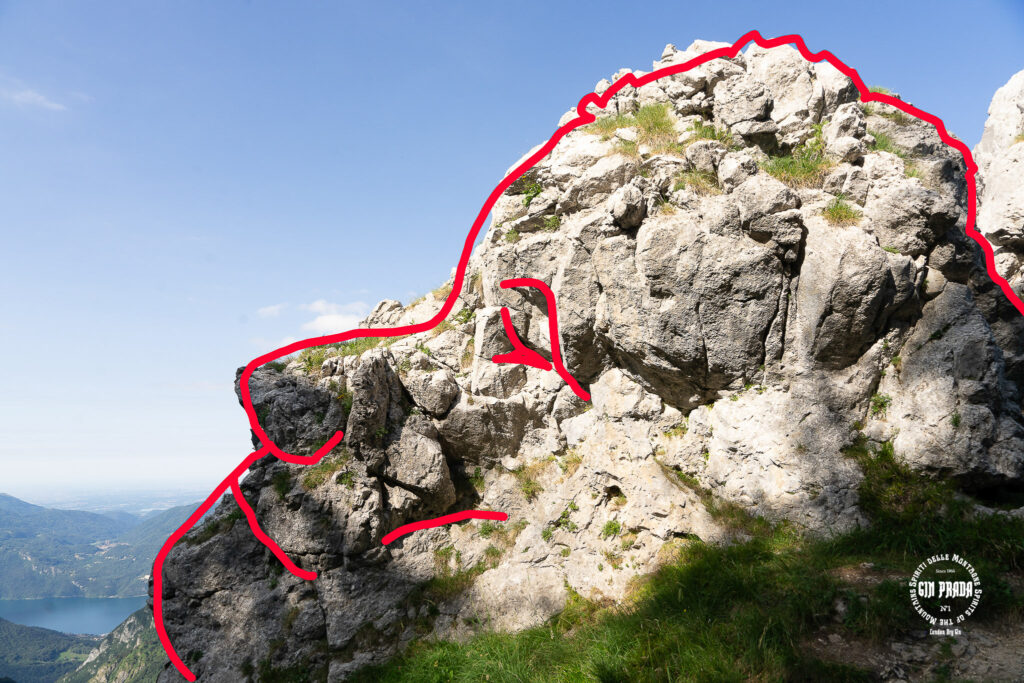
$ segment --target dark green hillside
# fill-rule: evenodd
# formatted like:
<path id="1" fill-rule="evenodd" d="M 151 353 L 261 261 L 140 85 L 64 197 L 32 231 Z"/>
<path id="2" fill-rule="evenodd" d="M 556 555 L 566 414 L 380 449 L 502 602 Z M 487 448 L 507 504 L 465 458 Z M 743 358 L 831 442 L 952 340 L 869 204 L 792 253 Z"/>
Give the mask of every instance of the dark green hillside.
<path id="1" fill-rule="evenodd" d="M 100 639 L 83 636 L 73 636 L 46 629 L 24 626 L 0 619 L 0 681 L 5 677 L 21 683 L 49 683 L 80 666 Z"/>

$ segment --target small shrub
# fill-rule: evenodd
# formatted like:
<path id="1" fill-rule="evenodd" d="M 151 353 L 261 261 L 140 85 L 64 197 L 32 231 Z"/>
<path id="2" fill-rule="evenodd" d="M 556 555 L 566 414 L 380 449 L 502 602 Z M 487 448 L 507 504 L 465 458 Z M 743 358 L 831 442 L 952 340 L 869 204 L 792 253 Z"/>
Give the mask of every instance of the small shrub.
<path id="1" fill-rule="evenodd" d="M 287 361 L 281 360 L 277 361 L 273 361 L 266 364 L 266 366 L 278 372 L 282 372 L 287 366 Z"/>
<path id="2" fill-rule="evenodd" d="M 520 234 L 515 228 L 511 228 L 505 233 L 504 238 L 505 241 L 513 244 L 518 242 L 521 238 Z"/>
<path id="3" fill-rule="evenodd" d="M 951 417 L 951 423 L 954 429 L 957 429 L 961 426 L 962 418 L 959 412 L 954 412 Z"/>
<path id="4" fill-rule="evenodd" d="M 891 95 L 892 93 L 888 88 L 881 86 L 873 85 L 868 87 L 869 91 L 874 93 L 887 95 Z"/>
<path id="5" fill-rule="evenodd" d="M 554 232 L 560 227 L 561 223 L 561 218 L 557 214 L 546 217 L 543 222 L 543 230 L 549 232 Z"/>
<path id="6" fill-rule="evenodd" d="M 898 374 L 901 370 L 902 359 L 900 355 L 896 355 L 891 359 L 891 363 L 896 370 Z"/>
<path id="7" fill-rule="evenodd" d="M 336 482 L 339 484 L 344 486 L 349 489 L 354 488 L 355 482 L 355 476 L 353 472 L 347 470 L 336 476 Z"/>
<path id="8" fill-rule="evenodd" d="M 855 224 L 861 219 L 861 213 L 848 203 L 846 201 L 844 197 L 840 194 L 830 201 L 823 210 L 822 214 L 829 223 L 833 225 L 850 225 Z"/>
<path id="9" fill-rule="evenodd" d="M 458 324 L 465 324 L 474 319 L 475 317 L 475 310 L 467 307 L 465 307 L 452 317 Z"/>
<path id="10" fill-rule="evenodd" d="M 675 182 L 673 186 L 673 191 L 687 189 L 700 196 L 714 195 L 722 192 L 716 175 L 706 171 L 691 170 L 683 172 L 676 176 Z"/>
<path id="11" fill-rule="evenodd" d="M 532 181 L 527 184 L 522 202 L 524 207 L 528 207 L 534 199 L 542 193 L 544 188 L 538 181 Z"/>
<path id="12" fill-rule="evenodd" d="M 602 528 L 601 534 L 602 538 L 609 538 L 617 536 L 621 533 L 622 529 L 621 523 L 617 520 L 612 519 L 606 522 Z"/>
<path id="13" fill-rule="evenodd" d="M 291 479 L 291 473 L 286 469 L 275 474 L 272 478 L 272 485 L 281 500 L 284 500 L 286 495 L 291 489 L 292 484 Z"/>
<path id="14" fill-rule="evenodd" d="M 874 394 L 870 400 L 870 412 L 873 417 L 885 416 L 888 408 L 891 404 L 892 400 L 890 396 L 882 394 Z"/>
<path id="15" fill-rule="evenodd" d="M 541 531 L 542 539 L 546 542 L 550 542 L 553 535 L 553 531 L 550 527 L 546 527 Z"/>
<path id="16" fill-rule="evenodd" d="M 560 553 L 561 557 L 568 557 L 570 554 L 570 549 L 569 547 L 565 547 L 561 549 Z"/>

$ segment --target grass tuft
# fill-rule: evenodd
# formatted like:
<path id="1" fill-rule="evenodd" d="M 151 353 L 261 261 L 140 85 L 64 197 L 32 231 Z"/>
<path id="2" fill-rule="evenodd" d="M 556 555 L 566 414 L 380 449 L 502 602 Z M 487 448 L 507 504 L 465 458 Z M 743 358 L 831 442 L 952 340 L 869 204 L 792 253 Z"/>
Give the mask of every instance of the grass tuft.
<path id="1" fill-rule="evenodd" d="M 673 186 L 673 191 L 677 191 L 687 189 L 700 196 L 715 195 L 722 193 L 717 176 L 713 173 L 705 171 L 693 170 L 682 172 L 676 176 Z"/>
<path id="2" fill-rule="evenodd" d="M 844 196 L 840 194 L 830 201 L 823 210 L 822 214 L 829 223 L 833 225 L 850 225 L 855 224 L 861 219 L 861 213 L 847 202 L 845 200 Z"/>
<path id="3" fill-rule="evenodd" d="M 799 148 L 787 155 L 773 156 L 760 164 L 763 170 L 779 180 L 791 186 L 813 188 L 821 187 L 828 172 L 833 166 L 833 162 L 826 158 L 824 152 L 825 145 L 822 130 L 822 124 L 816 124 L 812 138 Z"/>

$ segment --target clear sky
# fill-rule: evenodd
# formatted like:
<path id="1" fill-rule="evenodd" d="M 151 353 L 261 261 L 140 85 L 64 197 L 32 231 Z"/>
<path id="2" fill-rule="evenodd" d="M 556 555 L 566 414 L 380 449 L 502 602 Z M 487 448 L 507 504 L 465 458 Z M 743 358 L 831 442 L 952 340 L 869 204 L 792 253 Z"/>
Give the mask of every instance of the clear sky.
<path id="1" fill-rule="evenodd" d="M 812 50 L 830 49 L 871 83 L 885 85 L 936 116 L 973 146 L 980 136 L 990 95 L 1024 64 L 1024 10 L 1017 2 L 657 2 L 373 3 L 196 1 L 74 3 L 27 0 L 0 3 L 0 350 L 7 361 L 0 377 L 0 490 L 28 498 L 61 488 L 211 487 L 249 452 L 247 425 L 232 390 L 235 368 L 283 341 L 348 329 L 380 298 L 408 300 L 445 280 L 477 210 L 508 166 L 554 131 L 559 116 L 620 66 L 648 70 L 668 42 L 684 47 L 697 38 L 732 41 L 753 27 L 767 36 L 800 32 Z"/>

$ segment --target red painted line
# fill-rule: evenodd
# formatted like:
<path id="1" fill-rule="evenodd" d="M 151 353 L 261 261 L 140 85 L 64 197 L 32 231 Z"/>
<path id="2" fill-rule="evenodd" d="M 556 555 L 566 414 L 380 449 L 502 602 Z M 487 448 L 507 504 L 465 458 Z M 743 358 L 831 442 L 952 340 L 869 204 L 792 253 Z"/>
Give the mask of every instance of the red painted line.
<path id="1" fill-rule="evenodd" d="M 285 452 L 273 442 L 259 423 L 251 397 L 249 382 L 255 369 L 265 364 L 310 347 L 368 337 L 390 337 L 425 332 L 437 326 L 451 312 L 463 287 L 467 265 L 474 245 L 488 215 L 499 197 L 528 170 L 551 152 L 562 138 L 573 130 L 593 122 L 596 117 L 586 109 L 592 105 L 604 109 L 612 96 L 627 86 L 640 87 L 661 78 L 687 71 L 718 58 L 733 58 L 751 42 L 765 49 L 791 43 L 810 63 L 825 61 L 852 80 L 863 102 L 884 102 L 934 126 L 942 141 L 960 152 L 967 167 L 968 213 L 965 231 L 983 250 L 987 272 L 1018 312 L 1024 314 L 1024 304 L 1009 284 L 995 269 L 993 248 L 976 228 L 977 198 L 976 174 L 978 170 L 968 147 L 961 141 L 951 136 L 939 118 L 888 95 L 870 92 L 858 73 L 827 51 L 810 52 L 801 37 L 795 34 L 766 39 L 756 31 L 749 31 L 731 46 L 715 49 L 682 63 L 659 69 L 641 77 L 629 73 L 619 79 L 602 94 L 590 93 L 580 100 L 576 109 L 578 116 L 560 127 L 545 144 L 519 164 L 490 193 L 473 223 L 465 241 L 456 269 L 452 289 L 438 313 L 425 322 L 397 327 L 357 329 L 295 342 L 257 357 L 246 366 L 240 378 L 242 403 L 252 429 L 263 446 L 250 456 L 223 481 L 192 517 L 165 542 L 154 564 L 154 617 L 160 640 L 177 670 L 190 682 L 196 678 L 175 653 L 163 625 L 162 614 L 162 566 L 168 552 L 228 487 L 231 481 L 245 471 L 251 463 L 269 453 L 286 462 L 305 465 L 317 463 L 343 439 L 343 433 L 339 431 L 311 456 L 301 456 Z M 565 369 L 557 352 L 557 321 L 553 296 L 547 286 L 534 279 L 532 284 L 508 286 L 532 286 L 542 290 L 548 300 L 553 362 L 559 373 L 579 396 L 588 396 Z M 397 534 L 449 523 L 446 518 L 474 514 L 501 515 L 505 513 L 483 513 L 468 511 L 401 527 L 385 537 L 385 545 Z"/>
<path id="2" fill-rule="evenodd" d="M 515 278 L 503 280 L 500 284 L 502 288 L 530 287 L 537 289 L 543 293 L 547 303 L 552 362 L 557 373 L 563 378 L 578 397 L 585 401 L 590 400 L 590 394 L 584 390 L 566 369 L 561 359 L 558 326 L 557 321 L 557 308 L 554 294 L 548 285 L 541 280 L 530 278 Z M 521 345 L 512 325 L 507 309 L 502 308 L 502 320 L 508 335 L 513 344 L 519 343 L 519 348 L 535 355 L 539 356 Z M 505 359 L 509 356 L 515 356 L 514 351 L 512 354 L 497 355 L 492 358 L 493 362 L 501 363 L 518 361 Z"/>
<path id="3" fill-rule="evenodd" d="M 505 521 L 509 518 L 506 513 L 494 511 L 468 510 L 450 514 L 427 520 L 415 522 L 401 526 L 383 537 L 382 544 L 387 545 L 405 535 L 419 530 L 438 527 L 462 521 L 468 519 L 481 519 L 501 521 Z"/>
<path id="4" fill-rule="evenodd" d="M 510 353 L 492 355 L 492 362 L 497 363 L 525 364 L 546 371 L 551 371 L 552 365 L 538 353 L 526 347 L 519 338 L 511 321 L 508 309 L 504 307 L 501 310 L 501 318 L 508 338 L 515 349 Z"/>
<path id="5" fill-rule="evenodd" d="M 234 498 L 246 517 L 252 532 L 281 562 L 284 567 L 292 574 L 301 579 L 308 580 L 313 580 L 317 578 L 317 573 L 299 568 L 294 563 L 272 539 L 262 531 L 254 511 L 242 493 L 237 481 L 232 481 L 230 487 Z"/>
<path id="6" fill-rule="evenodd" d="M 153 610 L 155 627 L 162 645 L 171 662 L 186 680 L 193 681 L 197 678 L 184 664 L 174 649 L 165 628 L 163 617 L 163 583 L 162 570 L 164 562 L 171 549 L 219 499 L 231 482 L 247 470 L 251 464 L 262 458 L 267 452 L 262 448 L 252 453 L 235 468 L 232 472 L 205 500 L 197 509 L 165 542 L 158 553 L 154 562 L 153 577 Z"/>

